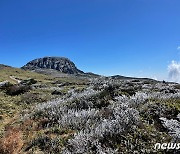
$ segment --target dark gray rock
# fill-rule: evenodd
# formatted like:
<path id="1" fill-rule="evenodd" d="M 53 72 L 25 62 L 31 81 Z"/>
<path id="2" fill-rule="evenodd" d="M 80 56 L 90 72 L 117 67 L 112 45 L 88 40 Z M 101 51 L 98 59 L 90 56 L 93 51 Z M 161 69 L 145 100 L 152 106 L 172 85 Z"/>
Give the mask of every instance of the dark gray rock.
<path id="1" fill-rule="evenodd" d="M 24 66 L 23 65 L 22 69 L 29 70 L 46 69 L 53 69 L 59 71 L 63 73 L 70 74 L 84 74 L 84 72 L 78 69 L 77 68 L 73 62 L 66 58 L 62 57 L 43 57 L 45 58 L 40 58 L 33 60 L 29 62 Z"/>
<path id="2" fill-rule="evenodd" d="M 62 95 L 62 92 L 56 90 L 51 93 L 53 95 Z"/>

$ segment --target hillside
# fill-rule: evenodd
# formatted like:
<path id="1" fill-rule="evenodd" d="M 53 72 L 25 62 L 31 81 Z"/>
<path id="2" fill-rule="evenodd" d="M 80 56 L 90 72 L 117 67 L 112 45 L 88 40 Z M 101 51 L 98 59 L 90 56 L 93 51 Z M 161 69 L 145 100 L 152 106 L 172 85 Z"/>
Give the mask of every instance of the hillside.
<path id="1" fill-rule="evenodd" d="M 13 78 L 17 78 L 18 81 L 18 79 L 21 80 L 29 78 L 34 78 L 40 81 L 44 81 L 49 80 L 52 78 L 41 74 L 29 71 L 27 71 L 17 68 L 12 67 L 5 65 L 0 64 L 0 82 L 7 80 L 8 81 L 12 83 L 17 83 L 17 81 Z"/>
<path id="2" fill-rule="evenodd" d="M 174 142 L 178 143 L 180 139 L 180 85 L 176 83 L 170 83 L 157 81 L 148 79 L 128 78 L 120 76 L 109 77 L 95 76 L 97 75 L 83 77 L 66 73 L 64 77 L 55 77 L 11 67 L 0 65 L 0 81 L 8 81 L 12 84 L 0 90 L 0 150 L 2 154 L 12 154 L 23 153 L 27 154 L 34 153 L 48 154 L 49 153 L 56 154 L 60 153 L 67 154 L 106 153 L 104 154 L 133 153 L 178 153 L 178 150 L 171 150 L 167 151 L 154 149 L 155 143 L 165 143 Z"/>

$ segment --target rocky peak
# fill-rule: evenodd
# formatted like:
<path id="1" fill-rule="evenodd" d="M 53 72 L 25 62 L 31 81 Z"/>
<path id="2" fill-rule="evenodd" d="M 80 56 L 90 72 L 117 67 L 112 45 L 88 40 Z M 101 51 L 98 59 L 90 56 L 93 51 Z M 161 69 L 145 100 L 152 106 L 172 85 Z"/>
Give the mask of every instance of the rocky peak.
<path id="1" fill-rule="evenodd" d="M 61 57 L 43 57 L 45 58 L 40 58 L 33 60 L 29 62 L 21 68 L 27 70 L 47 69 L 53 69 L 59 71 L 63 73 L 72 74 L 83 74 L 83 71 L 82 71 L 78 69 L 77 68 L 74 63 L 67 58 Z"/>

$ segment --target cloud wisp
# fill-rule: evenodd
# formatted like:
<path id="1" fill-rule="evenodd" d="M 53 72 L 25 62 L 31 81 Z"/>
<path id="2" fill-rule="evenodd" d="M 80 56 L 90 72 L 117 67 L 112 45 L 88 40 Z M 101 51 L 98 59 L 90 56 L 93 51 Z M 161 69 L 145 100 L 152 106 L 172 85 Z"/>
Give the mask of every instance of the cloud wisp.
<path id="1" fill-rule="evenodd" d="M 179 82 L 180 84 L 180 63 L 175 61 L 172 61 L 171 64 L 168 65 L 168 76 L 170 81 Z"/>

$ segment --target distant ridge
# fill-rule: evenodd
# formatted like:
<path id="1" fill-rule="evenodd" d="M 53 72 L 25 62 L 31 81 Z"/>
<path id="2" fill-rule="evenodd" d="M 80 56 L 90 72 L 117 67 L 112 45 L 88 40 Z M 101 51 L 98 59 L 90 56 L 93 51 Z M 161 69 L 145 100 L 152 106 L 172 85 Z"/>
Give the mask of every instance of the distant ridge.
<path id="1" fill-rule="evenodd" d="M 0 64 L 0 69 L 10 68 L 12 67 L 7 65 L 1 64 Z"/>
<path id="2" fill-rule="evenodd" d="M 127 79 L 132 80 L 130 79 L 137 80 L 146 80 L 157 81 L 155 79 L 147 78 L 134 77 L 130 77 L 118 75 L 111 76 L 112 79 L 122 79 L 129 80 Z"/>

